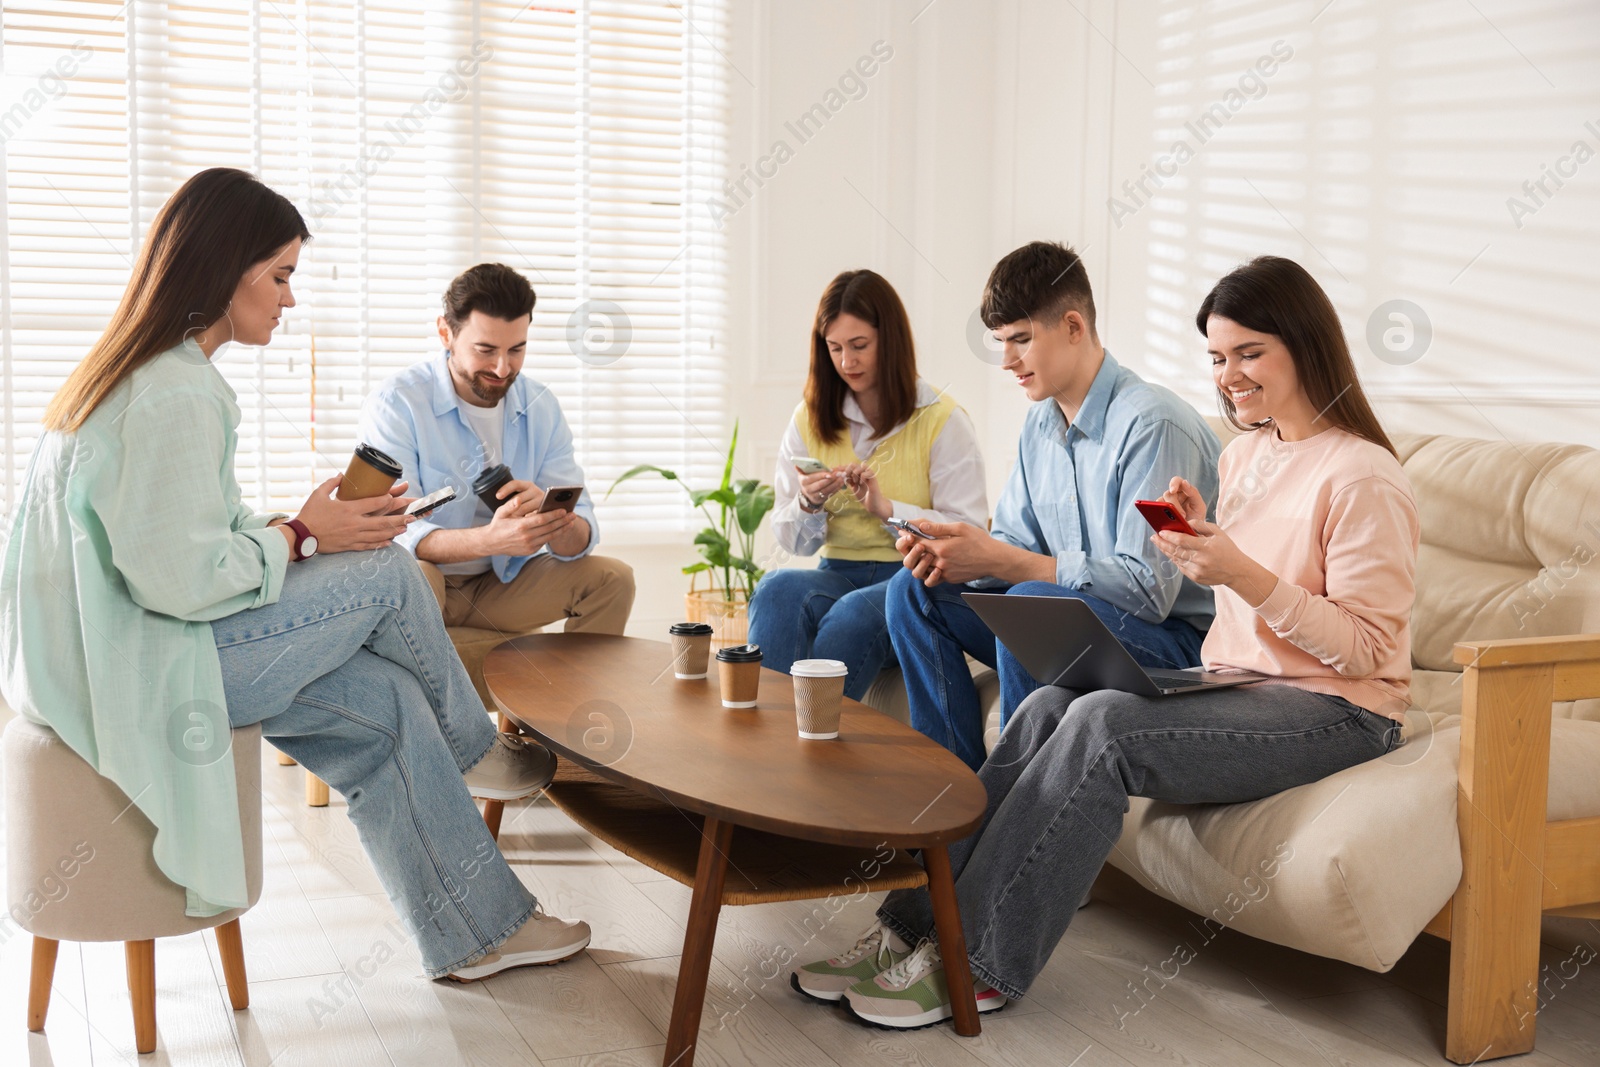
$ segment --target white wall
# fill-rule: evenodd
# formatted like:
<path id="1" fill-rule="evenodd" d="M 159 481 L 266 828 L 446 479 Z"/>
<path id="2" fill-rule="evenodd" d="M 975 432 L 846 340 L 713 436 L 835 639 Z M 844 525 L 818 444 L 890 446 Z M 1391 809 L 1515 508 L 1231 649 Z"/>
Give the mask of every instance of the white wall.
<path id="1" fill-rule="evenodd" d="M 1072 0 L 737 0 L 732 167 L 755 166 L 783 139 L 791 152 L 727 219 L 735 281 L 731 397 L 746 434 L 739 465 L 750 476 L 770 477 L 779 435 L 801 391 L 810 318 L 824 284 L 841 269 L 870 266 L 896 284 L 913 318 L 923 375 L 952 391 L 979 424 L 993 502 L 1008 469 L 1025 404 L 1011 381 L 972 352 L 965 333 L 989 268 L 1004 252 L 1035 237 L 1070 241 L 1083 252 L 1096 290 L 1104 342 L 1123 362 L 1214 411 L 1194 310 L 1215 278 L 1254 254 L 1291 255 L 1315 274 L 1338 306 L 1366 386 L 1390 430 L 1600 444 L 1600 155 L 1600 94 L 1600 6 L 1589 0 L 1439 2 L 1355 0 Z M 1415 362 L 1379 360 L 1367 343 L 1367 320 L 1390 299 L 1411 300 L 1432 320 L 1432 344 Z M 894 55 L 804 144 L 784 125 L 836 89 L 841 74 L 882 41 Z M 1194 157 L 1136 197 L 1123 190 L 1186 138 Z M 1227 91 L 1278 42 L 1290 56 L 1228 106 Z M 1203 144 L 1183 126 L 1220 102 L 1227 117 Z M 1560 166 L 1562 186 L 1534 199 L 1522 187 Z M 642 597 L 642 615 L 678 611 Z"/>

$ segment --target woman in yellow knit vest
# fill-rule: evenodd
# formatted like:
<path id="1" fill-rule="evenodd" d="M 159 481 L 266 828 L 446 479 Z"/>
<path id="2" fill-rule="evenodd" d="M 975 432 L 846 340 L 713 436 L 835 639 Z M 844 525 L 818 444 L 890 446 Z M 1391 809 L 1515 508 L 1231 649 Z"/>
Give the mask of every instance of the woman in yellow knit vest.
<path id="1" fill-rule="evenodd" d="M 826 288 L 815 315 L 805 396 L 783 436 L 775 478 L 774 532 L 781 547 L 796 556 L 822 555 L 817 569 L 790 568 L 773 571 L 761 580 L 750 608 L 750 640 L 763 648 L 765 667 L 787 672 L 794 661 L 813 657 L 840 660 L 848 667 L 845 695 L 858 700 L 893 656 L 883 607 L 888 581 L 902 565 L 884 520 L 890 517 L 986 525 L 987 515 L 983 464 L 970 418 L 951 398 L 918 377 L 910 325 L 900 297 L 883 277 L 867 269 L 840 273 Z M 817 460 L 824 469 L 804 474 L 806 458 Z"/>

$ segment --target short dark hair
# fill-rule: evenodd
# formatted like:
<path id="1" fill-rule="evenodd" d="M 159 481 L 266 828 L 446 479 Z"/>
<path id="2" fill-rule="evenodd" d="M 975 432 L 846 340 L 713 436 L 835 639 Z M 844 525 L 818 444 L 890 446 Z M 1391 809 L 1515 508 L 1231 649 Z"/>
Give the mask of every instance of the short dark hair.
<path id="1" fill-rule="evenodd" d="M 1082 315 L 1091 334 L 1096 334 L 1096 313 L 1088 274 L 1079 254 L 1069 246 L 1055 242 L 1035 241 L 1018 248 L 1001 259 L 992 270 L 984 289 L 980 311 L 983 324 L 992 329 L 1030 318 L 1052 327 L 1071 309 Z"/>
<path id="2" fill-rule="evenodd" d="M 451 331 L 458 331 L 475 311 L 509 322 L 531 315 L 537 298 L 529 282 L 517 271 L 501 263 L 483 263 L 472 267 L 452 280 L 443 297 L 443 315 Z"/>

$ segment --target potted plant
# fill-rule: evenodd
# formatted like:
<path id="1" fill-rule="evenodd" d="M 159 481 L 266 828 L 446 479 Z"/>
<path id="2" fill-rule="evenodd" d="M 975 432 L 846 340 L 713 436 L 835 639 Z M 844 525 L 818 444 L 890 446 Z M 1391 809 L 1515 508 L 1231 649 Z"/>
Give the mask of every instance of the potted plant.
<path id="1" fill-rule="evenodd" d="M 692 580 L 686 596 L 687 621 L 711 623 L 715 631 L 713 642 L 718 647 L 744 643 L 748 629 L 747 606 L 764 571 L 754 560 L 754 540 L 761 523 L 774 505 L 774 488 L 756 479 L 733 479 L 734 456 L 738 438 L 738 425 L 736 421 L 727 453 L 721 483 L 716 489 L 690 489 L 675 472 L 650 464 L 640 464 L 621 474 L 607 491 L 607 498 L 620 484 L 642 474 L 656 474 L 683 487 L 696 507 L 706 516 L 707 524 L 693 539 L 703 559 L 682 569 Z M 709 588 L 698 589 L 698 578 L 704 573 L 710 580 Z"/>

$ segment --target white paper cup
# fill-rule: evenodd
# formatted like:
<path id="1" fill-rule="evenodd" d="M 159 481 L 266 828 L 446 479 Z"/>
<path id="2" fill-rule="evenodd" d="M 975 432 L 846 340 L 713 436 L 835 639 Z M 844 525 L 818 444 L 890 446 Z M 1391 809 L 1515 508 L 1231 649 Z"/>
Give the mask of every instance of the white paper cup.
<path id="1" fill-rule="evenodd" d="M 836 739 L 839 735 L 839 726 L 847 667 L 842 661 L 822 659 L 798 660 L 791 667 L 795 697 L 798 733 L 801 738 L 811 740 Z"/>

